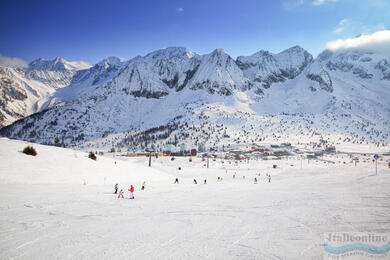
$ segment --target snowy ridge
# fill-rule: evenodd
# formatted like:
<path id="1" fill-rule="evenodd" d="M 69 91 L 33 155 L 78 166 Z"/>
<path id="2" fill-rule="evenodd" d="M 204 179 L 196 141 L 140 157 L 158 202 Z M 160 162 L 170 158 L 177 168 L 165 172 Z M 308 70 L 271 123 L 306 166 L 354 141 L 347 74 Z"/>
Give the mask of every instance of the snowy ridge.
<path id="1" fill-rule="evenodd" d="M 131 95 L 136 97 L 157 98 L 168 95 L 169 92 L 174 91 L 179 91 L 184 88 L 189 76 L 190 71 L 194 70 L 198 63 L 199 56 L 181 47 L 176 48 L 172 47 L 156 51 L 149 54 L 144 57 L 137 57 L 129 61 L 129 63 L 123 71 L 109 83 L 110 87 L 108 93 L 112 87 L 114 89 L 119 89 L 127 95 Z"/>
<path id="2" fill-rule="evenodd" d="M 126 65 L 126 62 L 122 62 L 119 58 L 115 57 L 108 57 L 95 65 L 87 69 L 78 70 L 74 74 L 68 87 L 58 90 L 50 99 L 47 103 L 56 104 L 73 100 L 92 91 L 97 87 L 104 84 L 118 74 L 121 69 Z"/>
<path id="3" fill-rule="evenodd" d="M 171 47 L 153 52 L 143 57 L 139 56 L 126 62 L 111 57 L 86 70 L 77 71 L 69 86 L 58 91 L 52 97 L 51 104 L 58 104 L 62 102 L 62 106 L 48 109 L 0 130 L 0 134 L 9 137 L 51 144 L 56 137 L 61 137 L 66 145 L 90 145 L 95 146 L 114 145 L 138 150 L 151 143 L 163 146 L 171 142 L 181 143 L 196 147 L 200 142 L 219 146 L 230 143 L 239 143 L 258 140 L 265 138 L 277 139 L 295 134 L 303 136 L 316 134 L 336 144 L 340 139 L 352 142 L 389 142 L 390 108 L 386 98 L 390 96 L 387 79 L 388 61 L 385 54 L 372 51 L 360 51 L 324 52 L 315 60 L 301 47 L 296 46 L 278 54 L 261 51 L 251 56 L 233 59 L 222 49 L 216 49 L 212 53 L 200 56 L 182 47 Z M 224 136 L 222 128 L 228 132 Z"/>
<path id="4" fill-rule="evenodd" d="M 55 88 L 61 88 L 65 86 L 69 85 L 75 72 L 82 69 L 86 69 L 90 67 L 90 65 L 82 61 L 78 62 L 70 62 L 60 57 L 57 57 L 53 60 L 45 60 L 42 58 L 36 60 L 30 63 L 27 69 L 25 74 L 26 78 L 36 80 Z"/>
<path id="5" fill-rule="evenodd" d="M 76 71 L 82 69 L 86 69 L 90 67 L 91 67 L 88 63 L 81 61 L 68 61 L 64 59 L 61 57 L 57 57 L 53 60 L 46 60 L 42 58 L 40 58 L 31 62 L 28 67 L 28 70 L 39 70 L 60 71 L 65 70 L 70 71 Z"/>
<path id="6" fill-rule="evenodd" d="M 273 54 L 267 51 L 260 51 L 250 56 L 241 56 L 237 58 L 237 63 L 243 71 L 246 76 L 255 82 L 261 83 L 264 88 L 269 88 L 272 83 L 283 82 L 289 79 L 293 79 L 303 71 L 313 60 L 312 55 L 302 48 L 298 46 L 295 46 L 284 51 L 278 54 Z"/>
<path id="7" fill-rule="evenodd" d="M 57 88 L 49 85 L 41 81 L 31 79 L 25 76 L 25 71 L 6 67 L 0 67 L 0 83 L 1 87 L 0 89 L 1 93 L 0 100 L 0 126 L 8 125 L 17 120 L 25 117 L 40 110 L 46 100 L 54 93 Z M 48 74 L 53 75 L 50 71 Z"/>
<path id="8" fill-rule="evenodd" d="M 58 57 L 53 60 L 45 60 L 41 58 L 30 63 L 26 70 L 9 68 L 10 67 L 0 67 L 0 76 L 1 90 L 2 94 L 0 98 L 0 126 L 8 125 L 17 120 L 39 111 L 55 103 L 50 101 L 52 96 L 58 90 L 69 85 L 75 73 L 79 70 L 88 68 L 91 66 L 84 62 L 69 62 L 62 58 Z"/>
<path id="9" fill-rule="evenodd" d="M 202 56 L 201 62 L 193 77 L 189 82 L 189 88 L 194 90 L 199 89 L 205 89 L 208 93 L 212 94 L 216 93 L 227 96 L 232 95 L 234 90 L 245 90 L 250 88 L 251 84 L 249 80 L 244 75 L 233 59 L 222 49 L 216 49 L 210 54 Z"/>
<path id="10" fill-rule="evenodd" d="M 175 58 L 181 58 L 186 57 L 190 59 L 198 55 L 193 52 L 183 47 L 169 47 L 162 49 L 152 52 L 148 54 L 144 57 L 144 60 L 150 61 L 161 60 L 165 60 Z"/>

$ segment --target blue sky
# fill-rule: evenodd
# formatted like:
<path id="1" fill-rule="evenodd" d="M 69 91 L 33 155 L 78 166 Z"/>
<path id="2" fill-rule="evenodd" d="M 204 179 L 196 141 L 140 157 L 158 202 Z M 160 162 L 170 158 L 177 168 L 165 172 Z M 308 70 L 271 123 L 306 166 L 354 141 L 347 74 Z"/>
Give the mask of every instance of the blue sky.
<path id="1" fill-rule="evenodd" d="M 386 0 L 272 0 L 268 1 L 254 0 L 191 0 L 157 1 L 147 0 L 137 1 L 133 0 L 125 1 L 113 0 L 109 1 L 53 0 L 42 1 L 38 0 L 0 0 L 0 54 L 4 57 L 15 57 L 28 62 L 40 57 L 51 59 L 60 56 L 70 60 L 83 60 L 93 64 L 108 56 L 117 56 L 126 60 L 138 55 L 144 55 L 154 50 L 171 46 L 183 46 L 200 54 L 208 53 L 217 48 L 223 48 L 233 57 L 252 54 L 257 51 L 263 49 L 276 53 L 295 45 L 300 45 L 315 56 L 326 47 L 327 42 L 390 28 L 390 1 Z"/>

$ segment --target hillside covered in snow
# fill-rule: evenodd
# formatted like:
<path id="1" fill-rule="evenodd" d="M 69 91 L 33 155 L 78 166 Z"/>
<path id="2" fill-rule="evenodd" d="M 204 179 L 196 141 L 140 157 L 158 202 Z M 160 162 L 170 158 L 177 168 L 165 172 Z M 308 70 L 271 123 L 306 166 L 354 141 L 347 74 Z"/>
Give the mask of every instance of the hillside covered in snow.
<path id="1" fill-rule="evenodd" d="M 8 125 L 17 120 L 34 113 L 39 112 L 42 108 L 46 108 L 49 104 L 46 103 L 51 96 L 58 90 L 70 84 L 74 74 L 79 70 L 88 68 L 91 66 L 84 62 L 69 62 L 62 58 L 58 57 L 53 60 L 45 60 L 41 58 L 30 63 L 26 69 L 20 69 L 0 66 L 0 127 Z"/>
<path id="2" fill-rule="evenodd" d="M 87 152 L 29 143 L 0 137 L 0 259 L 52 259 L 61 258 L 78 259 L 82 258 L 121 259 L 128 257 L 138 259 L 318 259 L 324 257 L 324 233 L 336 231 L 348 232 L 367 231 L 387 234 L 390 230 L 390 217 L 388 213 L 390 205 L 390 170 L 387 166 L 388 156 L 380 159 L 377 176 L 371 155 L 359 155 L 360 162 L 356 167 L 348 154 L 331 154 L 324 156 L 325 160 L 303 160 L 295 156 L 276 161 L 255 160 L 245 161 L 218 159 L 210 161 L 210 167 L 206 168 L 201 157 L 177 157 L 172 162 L 171 157 L 160 156 L 152 159 L 152 167 L 147 167 L 147 157 L 123 157 L 113 153 L 106 157 L 98 155 L 96 161 L 89 159 Z M 37 152 L 36 156 L 27 155 L 21 152 L 26 145 L 33 145 Z M 115 183 L 124 191 L 124 199 L 113 193 Z M 130 184 L 135 187 L 135 199 L 129 199 Z M 145 180 L 146 188 L 141 191 L 141 185 Z M 180 184 L 173 184 L 176 177 Z M 383 259 L 390 253 L 385 251 Z"/>
<path id="3" fill-rule="evenodd" d="M 164 147 L 168 144 L 183 144 L 194 148 L 200 143 L 218 147 L 229 144 L 246 144 L 267 140 L 277 141 L 290 136 L 318 136 L 333 143 L 344 141 L 357 143 L 372 142 L 379 144 L 389 143 L 390 115 L 390 55 L 374 50 L 349 49 L 331 52 L 327 49 L 316 58 L 299 46 L 295 46 L 277 54 L 262 50 L 248 57 L 241 56 L 234 60 L 224 49 L 217 49 L 209 54 L 199 55 L 183 47 L 171 47 L 153 52 L 143 57 L 139 56 L 124 62 L 112 56 L 90 68 L 76 71 L 66 87 L 57 90 L 47 99 L 45 109 L 0 130 L 1 136 L 50 144 L 58 137 L 67 146 L 88 144 L 97 147 L 111 146 L 136 150 L 140 150 L 149 145 Z M 39 64 L 38 68 L 47 68 L 46 64 Z"/>

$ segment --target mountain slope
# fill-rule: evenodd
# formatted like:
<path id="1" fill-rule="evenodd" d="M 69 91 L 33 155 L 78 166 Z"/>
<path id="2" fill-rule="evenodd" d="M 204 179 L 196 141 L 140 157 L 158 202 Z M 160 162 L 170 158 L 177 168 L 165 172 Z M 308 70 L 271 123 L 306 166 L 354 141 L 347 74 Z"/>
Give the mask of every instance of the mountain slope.
<path id="1" fill-rule="evenodd" d="M 248 57 L 240 57 L 235 61 L 223 49 L 217 49 L 211 53 L 200 56 L 184 48 L 172 47 L 153 52 L 143 57 L 137 57 L 124 63 L 112 58 L 88 70 L 80 71 L 70 86 L 58 92 L 67 91 L 71 94 L 63 106 L 52 108 L 19 121 L 11 126 L 1 129 L 0 135 L 51 144 L 57 136 L 64 141 L 64 145 L 76 144 L 85 145 L 109 145 L 139 149 L 151 143 L 164 147 L 169 143 L 181 143 L 195 146 L 200 143 L 216 146 L 244 143 L 267 139 L 280 140 L 281 136 L 325 135 L 335 143 L 340 139 L 356 142 L 374 141 L 379 142 L 389 142 L 390 108 L 387 100 L 390 95 L 389 81 L 387 77 L 389 60 L 384 54 L 371 51 L 348 50 L 334 53 L 325 50 L 315 61 L 308 52 L 297 46 L 275 55 L 262 51 Z"/>
<path id="2" fill-rule="evenodd" d="M 211 94 L 217 93 L 218 94 L 227 96 L 232 95 L 235 90 L 245 90 L 251 88 L 251 82 L 245 76 L 234 60 L 222 49 L 216 49 L 211 53 L 203 56 L 199 65 L 194 75 L 189 82 L 189 88 L 193 90 L 200 89 L 204 89 Z"/>
<path id="3" fill-rule="evenodd" d="M 0 105 L 0 127 L 11 124 L 14 121 L 39 111 L 42 107 L 44 108 L 49 104 L 44 104 L 56 90 L 68 86 L 74 74 L 77 70 L 89 67 L 85 62 L 70 62 L 58 57 L 50 61 L 39 59 L 31 62 L 26 70 L 10 68 L 11 67 L 0 67 L 0 84 L 1 88 Z"/>
<path id="4" fill-rule="evenodd" d="M 250 56 L 241 56 L 237 58 L 237 64 L 248 78 L 255 82 L 259 82 L 265 88 L 269 88 L 274 83 L 283 82 L 289 79 L 293 79 L 301 73 L 313 60 L 312 55 L 302 48 L 298 46 L 295 46 L 284 51 L 278 54 L 273 54 L 267 51 L 260 51 Z"/>
<path id="5" fill-rule="evenodd" d="M 70 84 L 71 81 L 74 74 L 77 70 L 86 69 L 90 67 L 90 65 L 82 61 L 78 62 L 70 62 L 60 57 L 58 57 L 53 60 L 45 60 L 41 58 L 34 61 L 30 63 L 26 71 L 25 75 L 27 79 L 31 79 L 39 81 L 54 88 L 61 88 Z"/>
<path id="6" fill-rule="evenodd" d="M 82 69 L 75 72 L 70 82 L 69 86 L 57 90 L 55 94 L 51 97 L 47 103 L 54 104 L 71 101 L 92 91 L 98 87 L 104 84 L 118 74 L 121 69 L 126 65 L 126 62 L 122 62 L 119 58 L 115 57 L 109 57 L 99 62 L 92 67 L 86 69 Z"/>

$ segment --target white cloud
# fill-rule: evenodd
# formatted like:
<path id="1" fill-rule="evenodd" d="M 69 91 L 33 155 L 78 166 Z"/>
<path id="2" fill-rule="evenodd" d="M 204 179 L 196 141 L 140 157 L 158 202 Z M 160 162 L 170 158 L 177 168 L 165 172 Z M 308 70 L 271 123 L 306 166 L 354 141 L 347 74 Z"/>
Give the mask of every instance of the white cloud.
<path id="1" fill-rule="evenodd" d="M 345 18 L 346 19 L 342 19 L 339 23 L 337 27 L 333 30 L 333 32 L 338 34 L 339 33 L 343 32 L 345 29 L 345 28 L 349 26 L 350 22 L 349 20 Z"/>
<path id="2" fill-rule="evenodd" d="M 304 5 L 310 4 L 314 6 L 319 6 L 323 5 L 327 3 L 334 3 L 339 1 L 341 0 L 285 0 L 282 2 L 284 9 L 289 10 L 294 10 Z"/>
<path id="3" fill-rule="evenodd" d="M 14 57 L 15 58 L 4 56 L 1 53 L 0 55 L 0 66 L 12 67 L 17 68 L 23 68 L 27 67 L 27 62 L 24 61 L 24 60 Z"/>
<path id="4" fill-rule="evenodd" d="M 390 30 L 381 30 L 383 31 L 378 31 L 371 34 L 364 34 L 354 38 L 340 39 L 333 41 L 328 42 L 326 45 L 326 49 L 334 51 L 345 49 L 351 49 L 355 48 L 364 49 L 369 49 L 381 51 L 385 51 L 386 53 L 390 53 Z"/>
<path id="5" fill-rule="evenodd" d="M 365 24 L 359 21 L 347 19 L 348 18 L 343 18 L 345 19 L 340 20 L 338 24 L 333 28 L 332 32 L 335 34 L 339 34 L 345 36 L 357 35 L 364 34 L 371 34 L 378 31 L 382 31 L 386 29 L 386 28 L 383 23 L 375 24 L 376 25 L 370 24 Z"/>
<path id="6" fill-rule="evenodd" d="M 315 0 L 311 3 L 313 4 L 311 5 L 318 6 L 322 5 L 328 2 L 336 2 L 339 0 Z"/>
<path id="7" fill-rule="evenodd" d="M 283 4 L 284 9 L 289 10 L 293 10 L 303 5 L 305 1 L 306 0 L 286 0 L 288 1 L 284 1 Z"/>
<path id="8" fill-rule="evenodd" d="M 183 12 L 185 10 L 181 7 L 177 7 L 179 8 L 176 8 L 176 11 L 179 13 Z"/>

